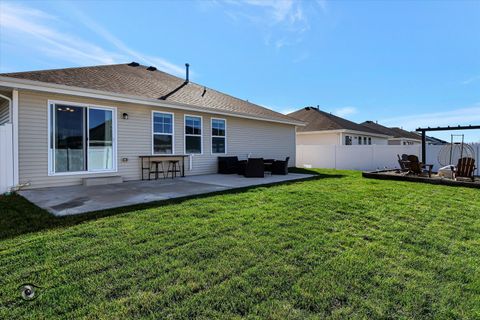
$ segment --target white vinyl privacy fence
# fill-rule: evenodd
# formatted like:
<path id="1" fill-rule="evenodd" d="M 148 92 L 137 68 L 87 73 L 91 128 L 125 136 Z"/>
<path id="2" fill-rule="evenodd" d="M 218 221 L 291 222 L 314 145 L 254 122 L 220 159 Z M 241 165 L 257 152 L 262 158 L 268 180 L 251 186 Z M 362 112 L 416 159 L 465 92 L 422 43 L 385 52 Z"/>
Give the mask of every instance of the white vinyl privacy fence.
<path id="1" fill-rule="evenodd" d="M 316 168 L 326 168 L 352 170 L 359 170 L 370 171 L 380 169 L 390 169 L 399 168 L 398 159 L 397 155 L 408 154 L 412 154 L 417 155 L 421 160 L 421 145 L 407 146 L 385 145 L 351 145 L 347 146 L 339 145 L 297 145 L 296 157 L 297 167 Z M 435 165 L 433 169 L 435 172 L 441 166 L 438 162 L 438 155 L 443 146 L 439 145 L 427 145 L 427 163 Z M 478 167 L 480 144 L 475 144 L 474 147 L 476 154 L 475 158 Z M 480 174 L 477 169 L 477 175 Z"/>
<path id="2" fill-rule="evenodd" d="M 7 124 L 0 125 L 0 194 L 10 191 L 14 184 L 13 159 L 13 155 L 12 136 L 13 132 L 12 128 L 12 124 L 7 123 Z"/>

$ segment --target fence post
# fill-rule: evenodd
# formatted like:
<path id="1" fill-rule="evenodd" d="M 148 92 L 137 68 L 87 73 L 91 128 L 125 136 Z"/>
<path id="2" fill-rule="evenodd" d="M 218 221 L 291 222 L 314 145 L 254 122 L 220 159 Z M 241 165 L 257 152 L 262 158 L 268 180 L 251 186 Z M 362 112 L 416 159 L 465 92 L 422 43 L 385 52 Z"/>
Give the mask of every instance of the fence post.
<path id="1" fill-rule="evenodd" d="M 13 164 L 13 160 L 12 135 L 13 133 L 11 124 L 7 123 L 8 124 L 0 125 L 0 194 L 7 192 L 14 186 Z"/>
<path id="2" fill-rule="evenodd" d="M 337 171 L 338 168 L 337 167 L 337 145 L 334 145 L 334 167 Z"/>
<path id="3" fill-rule="evenodd" d="M 480 175 L 480 168 L 479 168 L 480 166 L 478 162 L 479 161 L 480 151 L 480 143 L 477 143 L 476 146 L 477 146 L 476 153 L 477 169 L 477 175 Z"/>
<path id="4" fill-rule="evenodd" d="M 6 149 L 4 145 L 4 130 L 5 126 L 0 126 L 0 194 L 2 194 L 7 191 L 6 190 L 5 179 L 6 181 L 6 173 L 5 169 L 6 165 L 6 153 L 4 150 Z"/>

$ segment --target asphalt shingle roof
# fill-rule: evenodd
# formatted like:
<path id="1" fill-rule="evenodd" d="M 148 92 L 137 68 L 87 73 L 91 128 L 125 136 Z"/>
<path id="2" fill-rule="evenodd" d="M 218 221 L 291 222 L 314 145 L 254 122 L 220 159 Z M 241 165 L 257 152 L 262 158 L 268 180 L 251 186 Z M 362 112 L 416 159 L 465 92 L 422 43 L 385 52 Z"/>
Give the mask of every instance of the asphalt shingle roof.
<path id="1" fill-rule="evenodd" d="M 304 122 L 307 124 L 303 127 L 296 128 L 298 132 L 318 131 L 329 130 L 342 130 L 344 129 L 369 133 L 378 134 L 383 134 L 369 128 L 348 120 L 323 111 L 318 109 L 314 107 L 307 107 L 298 110 L 287 115 Z"/>
<path id="2" fill-rule="evenodd" d="M 372 121 L 366 121 L 360 124 L 364 126 L 381 133 L 392 136 L 395 138 L 403 138 L 419 140 L 421 139 L 418 135 L 412 132 L 407 131 L 400 128 L 396 127 L 389 128 Z"/>
<path id="3" fill-rule="evenodd" d="M 294 119 L 282 114 L 247 101 L 217 91 L 192 82 L 185 83 L 185 79 L 174 76 L 158 70 L 149 71 L 146 66 L 126 64 L 108 65 L 48 70 L 0 74 L 0 76 L 16 78 L 97 90 L 106 92 L 136 96 L 143 98 L 157 99 L 161 101 L 179 103 L 197 107 L 200 111 L 204 110 L 243 114 L 269 120 L 292 122 L 299 122 Z"/>

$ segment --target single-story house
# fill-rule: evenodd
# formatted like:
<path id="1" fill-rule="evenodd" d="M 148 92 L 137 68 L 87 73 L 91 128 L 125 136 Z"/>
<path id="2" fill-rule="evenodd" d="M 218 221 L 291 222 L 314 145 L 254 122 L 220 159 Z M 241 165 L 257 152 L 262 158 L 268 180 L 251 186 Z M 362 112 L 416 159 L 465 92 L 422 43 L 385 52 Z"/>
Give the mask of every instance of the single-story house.
<path id="1" fill-rule="evenodd" d="M 348 120 L 323 111 L 316 107 L 305 107 L 287 115 L 298 120 L 305 122 L 305 126 L 297 128 L 297 145 L 387 145 L 390 136 L 376 131 Z"/>
<path id="2" fill-rule="evenodd" d="M 444 145 L 449 143 L 446 141 L 435 137 L 426 135 L 426 141 L 427 145 Z M 421 132 L 412 132 L 416 134 L 421 138 L 422 134 Z"/>
<path id="3" fill-rule="evenodd" d="M 225 155 L 234 155 L 245 158 L 249 156 L 279 159 L 290 157 L 290 166 L 295 164 L 295 128 L 304 124 L 300 121 L 260 106 L 189 81 L 188 66 L 185 79 L 134 62 L 127 64 L 108 65 L 0 74 L 0 128 L 11 128 L 11 134 L 3 134 L 3 140 L 11 138 L 11 143 L 0 143 L 0 147 L 10 145 L 11 150 L 0 150 L 2 154 L 12 153 L 11 167 L 4 160 L 0 169 L 13 176 L 13 187 L 34 188 L 75 185 L 82 184 L 84 178 L 120 176 L 126 181 L 142 179 L 140 155 L 188 155 L 186 162 L 186 175 L 193 175 L 213 173 L 217 171 L 217 157 Z"/>
<path id="4" fill-rule="evenodd" d="M 416 133 L 407 131 L 397 127 L 388 127 L 378 124 L 378 122 L 370 121 L 364 121 L 361 125 L 378 132 L 387 135 L 392 136 L 388 140 L 388 145 L 421 145 L 421 138 Z"/>

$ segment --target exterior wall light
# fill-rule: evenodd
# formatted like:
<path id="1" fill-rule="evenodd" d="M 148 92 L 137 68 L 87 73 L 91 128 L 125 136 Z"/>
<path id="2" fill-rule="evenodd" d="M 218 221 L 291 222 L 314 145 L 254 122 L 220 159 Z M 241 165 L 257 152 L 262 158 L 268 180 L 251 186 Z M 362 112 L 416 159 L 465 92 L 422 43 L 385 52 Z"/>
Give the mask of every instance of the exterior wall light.
<path id="1" fill-rule="evenodd" d="M 122 117 L 124 120 L 128 120 L 128 114 L 127 113 L 123 113 Z"/>

